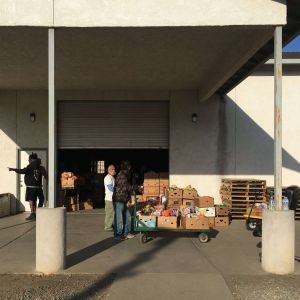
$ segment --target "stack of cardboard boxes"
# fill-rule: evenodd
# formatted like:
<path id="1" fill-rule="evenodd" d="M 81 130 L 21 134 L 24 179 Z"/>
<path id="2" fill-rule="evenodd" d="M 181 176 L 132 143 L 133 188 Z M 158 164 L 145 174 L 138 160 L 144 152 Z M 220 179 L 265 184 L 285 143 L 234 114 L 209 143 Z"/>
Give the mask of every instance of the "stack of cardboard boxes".
<path id="1" fill-rule="evenodd" d="M 169 177 L 168 173 L 166 173 L 148 172 L 144 174 L 144 181 L 143 188 L 144 186 L 143 196 L 143 200 L 145 201 L 152 197 L 158 197 L 162 195 L 165 195 L 167 189 L 169 185 Z"/>
<path id="2" fill-rule="evenodd" d="M 161 173 L 149 172 L 144 174 L 144 190 L 143 195 L 137 195 L 137 202 L 145 202 L 139 204 L 144 205 L 150 201 L 157 201 L 162 200 L 161 195 L 166 196 L 166 202 L 163 202 L 153 208 L 152 213 L 147 215 L 139 214 L 140 226 L 145 226 L 151 228 L 177 229 L 176 228 L 195 230 L 205 230 L 214 227 L 229 226 L 229 211 L 227 206 L 214 204 L 214 198 L 207 196 L 198 196 L 197 190 L 190 186 L 189 186 L 184 189 L 174 186 L 169 187 L 168 173 Z"/>
<path id="3" fill-rule="evenodd" d="M 221 227 L 228 226 L 229 224 L 229 207 L 224 205 L 217 205 L 215 206 L 216 210 L 215 225 L 217 227 Z"/>

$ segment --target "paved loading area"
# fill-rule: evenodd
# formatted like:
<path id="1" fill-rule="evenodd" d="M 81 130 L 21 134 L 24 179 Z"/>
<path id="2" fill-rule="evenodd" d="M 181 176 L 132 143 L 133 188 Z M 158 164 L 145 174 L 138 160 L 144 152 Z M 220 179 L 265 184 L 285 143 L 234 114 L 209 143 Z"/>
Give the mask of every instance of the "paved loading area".
<path id="1" fill-rule="evenodd" d="M 243 221 L 234 221 L 229 228 L 216 231 L 210 242 L 206 244 L 201 243 L 192 235 L 170 233 L 158 234 L 146 244 L 140 244 L 138 238 L 121 242 L 114 241 L 111 234 L 103 230 L 104 215 L 102 210 L 86 213 L 72 213 L 67 215 L 67 270 L 54 276 L 42 276 L 35 274 L 35 222 L 25 222 L 26 213 L 1 219 L 0 221 L 0 299 L 142 299 L 164 299 L 171 296 L 175 299 L 199 299 L 202 295 L 207 299 L 298 299 L 300 292 L 300 263 L 296 263 L 296 275 L 286 276 L 271 276 L 261 270 L 259 256 L 261 249 L 260 238 L 256 238 L 246 229 Z M 296 222 L 296 253 L 300 255 L 300 222 Z"/>

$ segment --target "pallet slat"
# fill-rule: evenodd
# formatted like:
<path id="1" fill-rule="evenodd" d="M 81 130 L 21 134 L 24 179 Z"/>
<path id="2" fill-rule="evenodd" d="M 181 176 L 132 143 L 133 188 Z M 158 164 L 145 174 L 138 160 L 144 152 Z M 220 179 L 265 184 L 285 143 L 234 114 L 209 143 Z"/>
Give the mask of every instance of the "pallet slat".
<path id="1" fill-rule="evenodd" d="M 220 190 L 220 194 L 222 201 L 230 207 L 232 219 L 242 219 L 244 214 L 246 213 L 246 208 L 254 203 L 254 202 L 259 203 L 266 202 L 266 181 L 252 178 L 246 179 L 230 179 L 222 179 L 221 184 Z"/>

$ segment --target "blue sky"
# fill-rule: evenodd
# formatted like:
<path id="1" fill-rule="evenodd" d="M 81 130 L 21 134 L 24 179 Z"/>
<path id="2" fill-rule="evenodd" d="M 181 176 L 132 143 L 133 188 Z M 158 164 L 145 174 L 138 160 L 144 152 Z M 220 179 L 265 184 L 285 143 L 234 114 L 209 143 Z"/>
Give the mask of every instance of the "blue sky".
<path id="1" fill-rule="evenodd" d="M 283 51 L 286 52 L 300 52 L 300 36 L 299 34 L 296 38 L 291 41 L 288 45 L 283 48 Z"/>

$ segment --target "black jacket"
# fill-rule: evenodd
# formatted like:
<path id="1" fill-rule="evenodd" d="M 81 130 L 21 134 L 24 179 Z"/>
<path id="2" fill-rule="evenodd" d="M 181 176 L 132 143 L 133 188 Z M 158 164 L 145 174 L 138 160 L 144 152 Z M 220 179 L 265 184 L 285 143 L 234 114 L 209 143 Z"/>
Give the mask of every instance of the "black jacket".
<path id="1" fill-rule="evenodd" d="M 45 169 L 41 164 L 41 160 L 40 159 L 36 159 L 31 162 L 28 166 L 22 169 L 13 169 L 16 173 L 21 174 L 25 174 L 24 179 L 26 186 L 41 187 L 42 185 L 42 178 L 43 176 L 46 180 L 47 178 L 47 173 Z"/>

